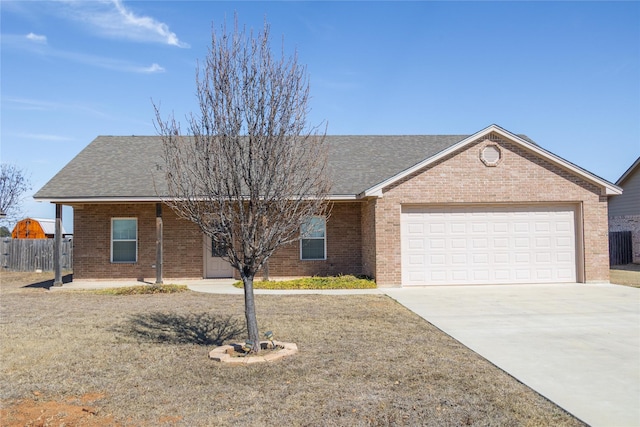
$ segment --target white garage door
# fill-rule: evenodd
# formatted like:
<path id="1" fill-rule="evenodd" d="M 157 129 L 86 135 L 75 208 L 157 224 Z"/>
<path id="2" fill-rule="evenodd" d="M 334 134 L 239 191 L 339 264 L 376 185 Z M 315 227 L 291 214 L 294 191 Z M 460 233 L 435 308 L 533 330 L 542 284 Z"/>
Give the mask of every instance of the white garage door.
<path id="1" fill-rule="evenodd" d="M 576 282 L 576 255 L 574 210 L 569 207 L 528 207 L 471 207 L 457 208 L 403 207 L 401 220 L 402 260 L 402 285 L 539 283 Z"/>

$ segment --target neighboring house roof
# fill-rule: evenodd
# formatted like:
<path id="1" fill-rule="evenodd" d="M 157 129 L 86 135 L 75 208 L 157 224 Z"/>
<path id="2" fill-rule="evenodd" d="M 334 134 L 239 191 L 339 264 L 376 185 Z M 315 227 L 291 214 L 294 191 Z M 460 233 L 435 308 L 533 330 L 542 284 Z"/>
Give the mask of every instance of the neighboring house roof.
<path id="1" fill-rule="evenodd" d="M 640 157 L 638 157 L 634 163 L 626 170 L 616 182 L 616 186 L 620 186 L 624 185 L 625 181 L 633 175 L 640 167 Z"/>
<path id="2" fill-rule="evenodd" d="M 566 169 L 603 188 L 606 194 L 618 194 L 622 191 L 612 184 L 541 148 L 525 136 L 514 135 L 496 125 L 492 125 L 473 135 L 358 136 L 326 136 L 329 147 L 329 168 L 333 175 L 332 199 L 353 199 L 359 197 L 380 195 L 382 188 L 492 132 L 496 132 Z M 56 202 L 127 201 L 156 201 L 166 194 L 166 186 L 162 170 L 162 142 L 159 136 L 99 136 L 72 160 L 65 167 L 34 195 L 35 199 Z"/>
<path id="3" fill-rule="evenodd" d="M 56 220 L 54 219 L 32 218 L 30 219 L 36 221 L 41 225 L 42 229 L 45 234 L 55 234 L 55 224 Z M 66 234 L 66 232 L 63 225 L 61 225 L 61 234 Z"/>
<path id="4" fill-rule="evenodd" d="M 608 215 L 610 218 L 624 216 L 636 216 L 640 215 L 640 156 L 622 175 L 617 181 L 616 184 L 624 189 L 624 193 L 619 196 L 610 198 L 608 206 Z"/>

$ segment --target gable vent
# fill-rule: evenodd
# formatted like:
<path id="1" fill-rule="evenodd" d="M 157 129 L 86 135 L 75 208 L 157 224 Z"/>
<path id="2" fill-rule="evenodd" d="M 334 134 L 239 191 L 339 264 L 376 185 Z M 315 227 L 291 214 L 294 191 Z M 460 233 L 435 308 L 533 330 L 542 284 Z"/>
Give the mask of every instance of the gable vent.
<path id="1" fill-rule="evenodd" d="M 493 144 L 490 144 L 481 149 L 480 156 L 481 161 L 487 166 L 497 166 L 501 159 L 501 152 L 498 146 Z"/>

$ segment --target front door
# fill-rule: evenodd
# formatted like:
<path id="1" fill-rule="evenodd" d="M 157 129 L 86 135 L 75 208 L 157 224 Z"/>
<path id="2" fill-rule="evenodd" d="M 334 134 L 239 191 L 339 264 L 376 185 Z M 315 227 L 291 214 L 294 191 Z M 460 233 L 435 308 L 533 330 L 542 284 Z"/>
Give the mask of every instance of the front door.
<path id="1" fill-rule="evenodd" d="M 205 235 L 204 238 L 204 255 L 203 253 L 204 261 L 204 278 L 228 278 L 233 277 L 233 269 L 229 262 L 220 256 L 220 251 L 212 241 L 211 238 Z"/>

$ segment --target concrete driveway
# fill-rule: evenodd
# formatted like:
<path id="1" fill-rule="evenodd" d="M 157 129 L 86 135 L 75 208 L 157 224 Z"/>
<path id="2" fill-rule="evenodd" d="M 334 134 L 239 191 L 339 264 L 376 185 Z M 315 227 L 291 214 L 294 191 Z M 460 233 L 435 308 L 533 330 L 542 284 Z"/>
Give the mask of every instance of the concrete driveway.
<path id="1" fill-rule="evenodd" d="M 640 426 L 640 289 L 606 284 L 555 284 L 543 285 L 449 286 L 382 289 L 385 293 L 488 360 L 588 424 L 595 426 Z"/>

